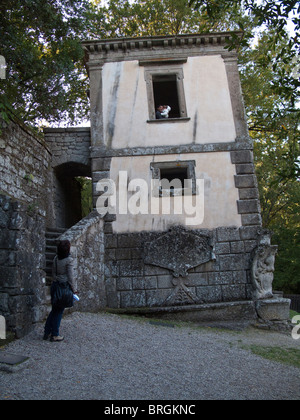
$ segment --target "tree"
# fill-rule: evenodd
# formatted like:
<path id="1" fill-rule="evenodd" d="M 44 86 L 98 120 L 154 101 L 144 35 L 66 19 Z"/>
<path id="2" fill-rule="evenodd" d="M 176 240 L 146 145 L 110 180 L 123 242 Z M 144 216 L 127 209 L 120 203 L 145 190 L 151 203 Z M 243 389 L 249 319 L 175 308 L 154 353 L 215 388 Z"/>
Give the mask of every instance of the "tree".
<path id="1" fill-rule="evenodd" d="M 273 61 L 279 51 L 285 48 L 288 41 L 283 38 L 272 52 L 269 48 L 269 40 L 272 36 L 273 30 L 262 34 L 253 48 L 244 51 L 241 60 L 241 76 L 250 133 L 254 141 L 254 155 L 259 188 L 262 213 L 263 225 L 274 232 L 273 242 L 279 245 L 279 250 L 276 260 L 276 267 L 274 281 L 274 287 L 287 293 L 300 293 L 300 234 L 300 184 L 299 180 L 300 174 L 299 165 L 300 147 L 299 143 L 300 135 L 300 110 L 297 104 L 297 96 L 299 99 L 299 90 L 290 95 L 287 94 L 290 87 L 288 83 L 284 95 L 282 89 L 277 89 L 277 84 L 283 74 L 287 81 L 293 76 L 294 62 L 278 62 L 274 71 Z"/>
<path id="2" fill-rule="evenodd" d="M 110 0 L 105 7 L 100 0 L 94 0 L 93 5 L 93 12 L 89 23 L 90 35 L 92 38 L 99 37 L 112 38 L 126 36 L 137 37 L 142 36 L 175 35 L 181 33 L 202 33 L 210 31 L 222 31 L 238 29 L 238 26 L 230 19 L 226 9 L 220 12 L 221 19 L 212 22 L 207 20 L 201 10 L 194 10 L 190 8 L 186 0 L 150 0 L 146 1 L 138 0 L 133 1 L 123 0 Z M 234 12 L 243 22 L 244 18 L 240 7 L 236 5 Z"/>
<path id="3" fill-rule="evenodd" d="M 285 31 L 288 21 L 290 21 L 294 24 L 295 35 L 290 38 L 289 48 L 299 52 L 300 46 L 300 41 L 297 35 L 300 29 L 300 5 L 298 0 L 230 0 L 190 0 L 189 5 L 197 10 L 201 9 L 203 13 L 206 13 L 208 19 L 212 21 L 220 19 L 220 15 L 225 9 L 234 17 L 232 12 L 236 6 L 241 7 L 256 20 L 257 27 L 258 26 L 266 25 L 270 29 L 276 30 L 276 36 L 278 40 L 282 35 L 285 36 Z"/>
<path id="4" fill-rule="evenodd" d="M 243 41 L 243 45 L 249 47 L 251 41 L 255 35 L 253 28 L 245 26 L 241 20 L 236 20 L 235 10 L 238 7 L 242 8 L 255 23 L 256 27 L 262 30 L 268 29 L 272 34 L 268 42 L 268 48 L 271 52 L 277 50 L 277 54 L 273 61 L 273 69 L 275 70 L 278 62 L 286 63 L 291 62 L 298 66 L 298 77 L 288 80 L 289 88 L 285 89 L 287 80 L 283 73 L 277 82 L 277 89 L 284 95 L 292 95 L 293 89 L 299 89 L 299 81 L 300 77 L 299 73 L 300 59 L 300 40 L 299 36 L 300 26 L 300 5 L 299 0 L 233 0 L 229 1 L 225 0 L 190 0 L 188 4 L 196 10 L 201 10 L 210 22 L 220 19 L 220 14 L 226 10 L 231 19 L 235 20 L 239 27 L 245 34 Z M 238 39 L 233 38 L 230 48 L 234 48 L 238 46 Z M 284 39 L 288 41 L 282 50 L 277 48 Z M 288 22 L 292 27 L 294 34 L 288 34 L 287 29 Z"/>
<path id="5" fill-rule="evenodd" d="M 87 77 L 83 72 L 83 52 L 79 41 L 87 36 L 87 22 L 89 7 L 89 0 L 67 0 L 63 2 L 56 0 L 45 1 L 39 0 L 2 0 L 0 6 L 0 26 L 1 30 L 0 45 L 0 54 L 5 57 L 7 65 L 6 80 L 0 80 L 0 110 L 4 116 L 10 110 L 17 114 L 25 122 L 32 124 L 44 118 L 49 122 L 60 122 L 63 118 L 73 122 L 87 115 Z"/>

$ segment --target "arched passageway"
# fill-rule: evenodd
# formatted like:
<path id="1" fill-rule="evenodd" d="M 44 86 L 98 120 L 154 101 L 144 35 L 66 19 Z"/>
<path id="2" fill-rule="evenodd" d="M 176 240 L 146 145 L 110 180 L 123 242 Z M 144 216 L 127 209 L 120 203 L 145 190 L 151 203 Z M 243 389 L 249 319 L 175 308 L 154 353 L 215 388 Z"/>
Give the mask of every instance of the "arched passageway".
<path id="1" fill-rule="evenodd" d="M 90 187 L 89 189 L 89 179 L 91 176 L 91 169 L 89 166 L 75 162 L 68 162 L 57 166 L 54 170 L 54 198 L 53 209 L 55 216 L 55 226 L 61 228 L 69 228 L 75 224 L 83 218 L 89 210 L 89 206 L 88 201 L 92 202 L 92 192 Z"/>

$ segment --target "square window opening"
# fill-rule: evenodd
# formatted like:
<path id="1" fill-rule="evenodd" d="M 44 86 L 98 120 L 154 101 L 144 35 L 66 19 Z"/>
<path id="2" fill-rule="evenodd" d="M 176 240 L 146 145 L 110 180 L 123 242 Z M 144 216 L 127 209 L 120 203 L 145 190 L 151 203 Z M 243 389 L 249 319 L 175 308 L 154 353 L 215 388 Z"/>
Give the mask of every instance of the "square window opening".
<path id="1" fill-rule="evenodd" d="M 184 168 L 169 168 L 161 169 L 160 172 L 160 178 L 161 180 L 165 179 L 171 182 L 176 179 L 178 179 L 181 183 L 183 188 L 184 186 L 184 181 L 188 179 L 189 179 L 188 174 L 188 168 L 186 167 Z"/>
<path id="2" fill-rule="evenodd" d="M 186 121 L 190 120 L 187 115 L 186 103 L 185 99 L 184 86 L 183 82 L 184 78 L 183 66 L 179 64 L 174 65 L 164 62 L 163 65 L 152 65 L 145 69 L 145 80 L 147 89 L 147 93 L 149 114 L 149 123 L 156 122 L 166 122 L 170 119 L 172 122 L 181 121 Z M 159 105 L 168 105 L 172 108 L 167 118 L 158 118 L 156 112 Z M 179 60 L 184 63 L 187 60 Z"/>
<path id="3" fill-rule="evenodd" d="M 195 161 L 186 161 L 182 162 L 171 162 L 151 163 L 152 177 L 156 181 L 153 192 L 154 196 L 179 195 L 196 195 Z"/>
<path id="4" fill-rule="evenodd" d="M 181 168 L 174 167 L 176 168 L 170 168 L 160 169 L 160 177 L 161 183 L 160 192 L 161 194 L 170 192 L 171 196 L 174 195 L 176 190 L 178 194 L 182 195 L 186 186 L 186 180 L 189 180 L 188 173 L 188 168 L 185 167 Z"/>
<path id="5" fill-rule="evenodd" d="M 167 75 L 161 75 L 153 76 L 153 93 L 154 95 L 155 111 L 159 105 L 168 105 L 172 108 L 169 114 L 169 118 L 180 118 L 180 111 L 179 98 L 177 84 L 176 75 L 169 74 Z"/>

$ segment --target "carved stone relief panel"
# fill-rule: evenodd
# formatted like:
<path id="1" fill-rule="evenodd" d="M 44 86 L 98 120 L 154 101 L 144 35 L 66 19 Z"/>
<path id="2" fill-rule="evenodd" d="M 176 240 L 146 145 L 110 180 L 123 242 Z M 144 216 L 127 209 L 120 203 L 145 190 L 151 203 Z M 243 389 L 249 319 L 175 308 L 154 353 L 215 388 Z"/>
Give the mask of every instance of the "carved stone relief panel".
<path id="1" fill-rule="evenodd" d="M 151 242 L 146 244 L 144 248 L 144 263 L 153 265 L 168 269 L 175 278 L 188 276 L 188 270 L 210 261 L 213 257 L 213 249 L 209 236 L 190 231 L 182 227 L 173 227 L 165 234 Z"/>

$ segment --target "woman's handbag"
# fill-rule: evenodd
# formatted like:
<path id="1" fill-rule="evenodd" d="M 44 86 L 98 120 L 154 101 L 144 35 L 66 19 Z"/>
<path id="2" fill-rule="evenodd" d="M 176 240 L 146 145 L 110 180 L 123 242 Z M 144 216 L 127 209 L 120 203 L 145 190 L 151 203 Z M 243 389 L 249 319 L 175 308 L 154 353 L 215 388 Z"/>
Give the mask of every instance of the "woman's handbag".
<path id="1" fill-rule="evenodd" d="M 73 292 L 69 283 L 67 282 L 63 282 L 55 281 L 52 283 L 51 290 L 51 303 L 53 307 L 60 308 L 60 309 L 69 308 L 73 307 L 74 301 L 73 296 Z M 56 274 L 57 272 L 57 258 L 56 260 Z"/>
<path id="2" fill-rule="evenodd" d="M 63 283 L 56 281 L 55 280 L 52 284 L 51 289 L 51 303 L 53 307 L 60 308 L 60 309 L 69 308 L 73 307 L 74 302 L 73 297 L 73 293 L 71 288 L 68 282 Z"/>

